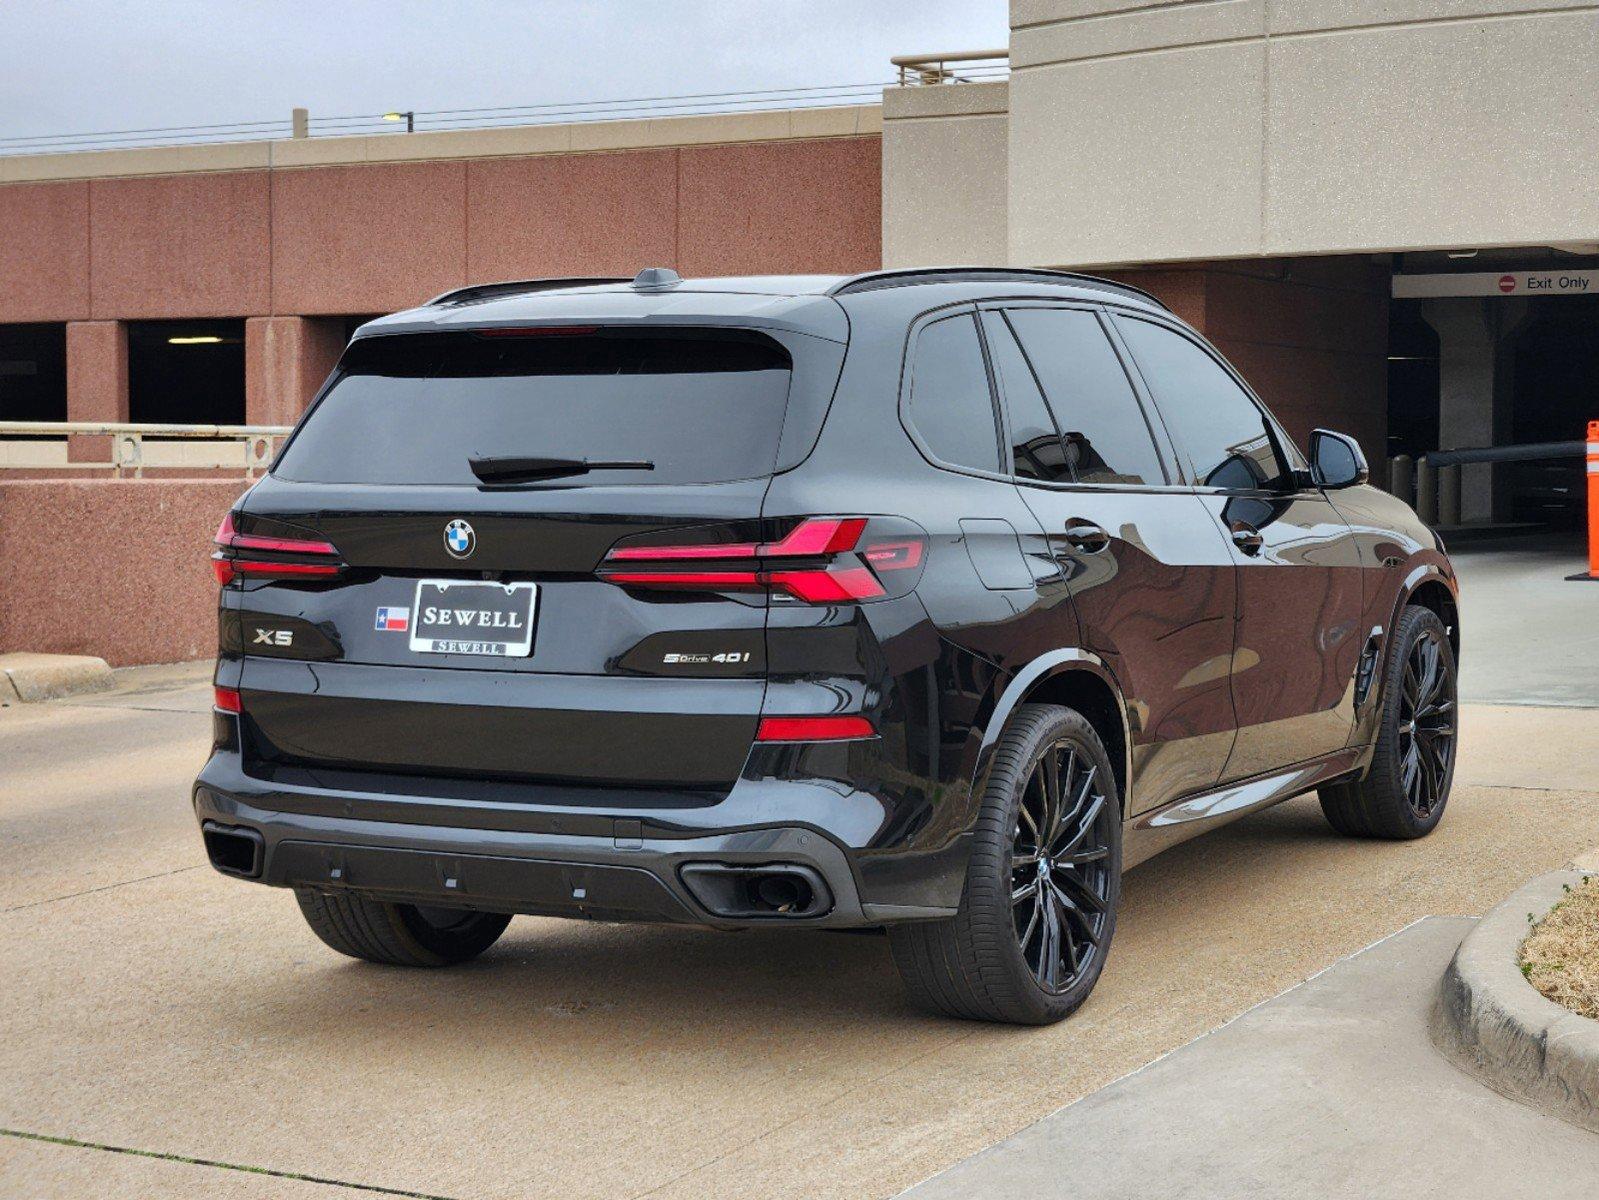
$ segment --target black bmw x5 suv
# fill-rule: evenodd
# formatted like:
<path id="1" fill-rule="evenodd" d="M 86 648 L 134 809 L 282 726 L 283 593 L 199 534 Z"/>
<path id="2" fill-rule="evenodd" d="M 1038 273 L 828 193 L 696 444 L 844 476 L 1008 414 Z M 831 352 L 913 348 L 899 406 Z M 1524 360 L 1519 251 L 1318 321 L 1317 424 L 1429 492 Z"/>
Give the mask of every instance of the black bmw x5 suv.
<path id="1" fill-rule="evenodd" d="M 211 861 L 223 872 L 293 889 L 312 929 L 336 951 L 377 962 L 437 967 L 482 953 L 516 913 L 746 926 L 883 927 L 912 999 L 949 1016 L 1038 1024 L 1066 1017 L 1097 982 L 1113 940 L 1122 871 L 1189 836 L 1312 789 L 1340 833 L 1414 839 L 1442 818 L 1455 759 L 1456 580 L 1440 542 L 1401 501 L 1371 487 L 1356 443 L 1318 429 L 1305 457 L 1217 351 L 1148 294 L 1112 282 L 1049 271 L 954 269 L 827 277 L 681 279 L 655 268 L 632 280 L 546 280 L 468 288 L 362 327 L 272 468 L 223 521 L 213 562 L 221 587 L 214 751 L 192 793 Z"/>

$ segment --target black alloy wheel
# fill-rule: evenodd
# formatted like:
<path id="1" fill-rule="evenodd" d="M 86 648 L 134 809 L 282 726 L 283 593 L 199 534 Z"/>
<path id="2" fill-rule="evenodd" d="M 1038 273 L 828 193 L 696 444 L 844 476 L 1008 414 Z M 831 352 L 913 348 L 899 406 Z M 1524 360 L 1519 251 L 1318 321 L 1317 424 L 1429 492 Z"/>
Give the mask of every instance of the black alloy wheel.
<path id="1" fill-rule="evenodd" d="M 1039 986 L 1055 995 L 1067 991 L 1093 964 L 1103 945 L 1109 902 L 1109 868 L 1112 835 L 1107 827 L 1116 817 L 1103 789 L 1096 786 L 1098 766 L 1085 760 L 1071 740 L 1064 739 L 1047 746 L 1034 767 L 1019 803 L 1013 836 L 1011 864 L 1013 923 L 1021 953 Z"/>
<path id="2" fill-rule="evenodd" d="M 1402 785 L 1412 811 L 1423 822 L 1445 798 L 1453 760 L 1456 726 L 1455 682 L 1452 661 L 1446 661 L 1447 645 L 1440 631 L 1427 630 L 1415 640 L 1406 661 L 1399 697 L 1399 737 Z"/>
<path id="3" fill-rule="evenodd" d="M 1386 652 L 1382 694 L 1377 697 L 1376 740 L 1365 776 L 1322 786 L 1318 791 L 1325 816 L 1336 831 L 1349 836 L 1408 840 L 1425 836 L 1440 822 L 1449 797 L 1458 740 L 1457 665 L 1449 632 L 1438 614 L 1424 607 L 1412 606 L 1403 609 Z"/>
<path id="4" fill-rule="evenodd" d="M 1098 730 L 1082 713 L 1060 705 L 1031 703 L 1018 706 L 995 745 L 974 830 L 961 905 L 952 918 L 889 925 L 890 947 L 912 1003 L 930 1011 L 957 1018 L 1037 1025 L 1063 1020 L 1085 1002 L 1105 966 L 1114 933 L 1120 892 L 1122 809 L 1116 776 Z"/>

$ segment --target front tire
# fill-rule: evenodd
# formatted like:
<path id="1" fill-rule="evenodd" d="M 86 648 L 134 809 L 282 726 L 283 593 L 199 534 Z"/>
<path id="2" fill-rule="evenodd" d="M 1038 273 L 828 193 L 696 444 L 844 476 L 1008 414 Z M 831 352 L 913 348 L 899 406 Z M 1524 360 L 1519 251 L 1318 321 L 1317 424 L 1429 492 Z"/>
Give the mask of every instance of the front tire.
<path id="1" fill-rule="evenodd" d="M 1347 836 L 1401 840 L 1420 838 L 1431 832 L 1442 818 L 1452 783 L 1458 727 L 1456 664 L 1447 631 L 1439 617 L 1429 609 L 1411 605 L 1403 610 L 1390 645 L 1377 740 L 1371 764 L 1365 779 L 1326 786 L 1318 790 L 1324 814 L 1334 829 Z"/>
<path id="2" fill-rule="evenodd" d="M 1059 1022 L 1081 1006 L 1100 977 L 1115 929 L 1121 875 L 1121 805 L 1110 760 L 1096 731 L 1080 713 L 1057 705 L 1030 704 L 1019 707 L 996 748 L 977 823 L 960 908 L 953 919 L 890 926 L 889 937 L 895 961 L 913 1004 L 935 1013 L 958 1018 L 1035 1025 Z"/>
<path id="3" fill-rule="evenodd" d="M 511 919 L 508 915 L 378 901 L 349 893 L 320 892 L 306 887 L 294 889 L 302 915 L 319 939 L 341 954 L 371 962 L 397 966 L 439 968 L 472 959 L 484 952 L 500 937 Z"/>

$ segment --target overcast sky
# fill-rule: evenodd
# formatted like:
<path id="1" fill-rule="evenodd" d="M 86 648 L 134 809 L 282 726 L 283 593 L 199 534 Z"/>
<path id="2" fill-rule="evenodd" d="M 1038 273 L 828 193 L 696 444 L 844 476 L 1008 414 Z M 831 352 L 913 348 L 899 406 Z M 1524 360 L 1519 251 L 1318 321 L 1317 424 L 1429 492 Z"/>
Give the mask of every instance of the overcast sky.
<path id="1" fill-rule="evenodd" d="M 285 118 L 293 106 L 307 106 L 314 117 L 674 95 L 744 89 L 859 83 L 888 78 L 890 55 L 1006 45 L 1007 0 L 529 0 L 210 0 L 0 0 L 0 138 Z"/>

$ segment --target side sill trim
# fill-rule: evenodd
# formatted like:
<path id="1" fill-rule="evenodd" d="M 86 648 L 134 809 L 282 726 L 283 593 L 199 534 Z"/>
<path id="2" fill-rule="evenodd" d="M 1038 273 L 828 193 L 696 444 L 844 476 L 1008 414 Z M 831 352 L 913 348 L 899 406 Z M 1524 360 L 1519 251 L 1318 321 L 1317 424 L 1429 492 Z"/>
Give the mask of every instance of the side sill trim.
<path id="1" fill-rule="evenodd" d="M 1138 817 L 1126 830 L 1124 844 L 1124 870 L 1194 836 L 1307 791 L 1324 782 L 1359 769 L 1370 747 L 1348 747 L 1278 772 L 1239 781 L 1193 796 L 1182 798 Z"/>

